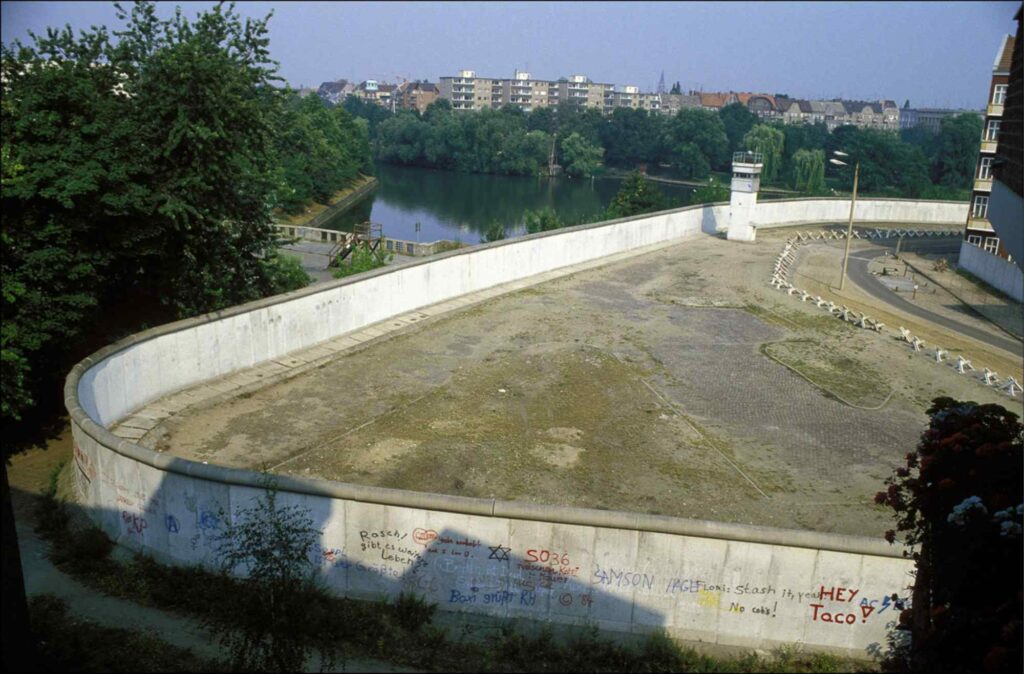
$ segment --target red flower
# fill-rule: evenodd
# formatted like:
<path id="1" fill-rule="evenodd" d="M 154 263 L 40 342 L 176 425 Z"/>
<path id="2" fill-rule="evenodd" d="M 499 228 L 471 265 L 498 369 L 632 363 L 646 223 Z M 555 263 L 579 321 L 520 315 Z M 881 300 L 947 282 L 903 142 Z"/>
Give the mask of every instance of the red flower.
<path id="1" fill-rule="evenodd" d="M 956 482 L 949 478 L 945 478 L 938 483 L 938 487 L 941 489 L 951 489 L 956 486 Z"/>
<path id="2" fill-rule="evenodd" d="M 874 498 L 874 502 L 881 505 L 887 503 L 887 497 L 885 492 L 877 492 Z"/>
<path id="3" fill-rule="evenodd" d="M 898 477 L 907 477 L 910 473 L 909 469 L 900 467 L 902 468 L 897 468 L 895 472 Z"/>

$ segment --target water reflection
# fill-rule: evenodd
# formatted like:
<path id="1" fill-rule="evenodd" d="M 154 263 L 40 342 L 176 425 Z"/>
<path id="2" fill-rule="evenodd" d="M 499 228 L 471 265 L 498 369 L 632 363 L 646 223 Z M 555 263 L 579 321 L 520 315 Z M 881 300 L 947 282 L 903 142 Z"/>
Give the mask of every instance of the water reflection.
<path id="1" fill-rule="evenodd" d="M 551 206 L 569 223 L 599 213 L 610 203 L 621 183 L 621 179 L 605 178 L 594 180 L 468 174 L 398 166 L 378 165 L 380 185 L 377 191 L 352 209 L 329 221 L 324 227 L 349 231 L 354 224 L 368 219 L 383 224 L 385 235 L 396 239 L 417 240 L 416 223 L 422 225 L 417 239 L 426 242 L 442 239 L 457 239 L 476 244 L 494 220 L 503 224 L 509 237 L 522 233 L 521 221 L 525 210 Z M 687 205 L 693 190 L 689 186 L 657 185 L 674 205 Z"/>

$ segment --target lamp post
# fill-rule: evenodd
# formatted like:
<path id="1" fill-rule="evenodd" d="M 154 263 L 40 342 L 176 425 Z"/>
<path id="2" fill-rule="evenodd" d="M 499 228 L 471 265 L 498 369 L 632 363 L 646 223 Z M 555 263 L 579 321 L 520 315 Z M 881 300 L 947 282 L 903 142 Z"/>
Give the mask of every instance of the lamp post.
<path id="1" fill-rule="evenodd" d="M 858 184 L 859 172 L 859 160 L 855 164 L 855 170 L 853 187 L 844 255 L 843 259 L 842 272 L 839 285 L 839 291 L 843 291 L 847 270 L 849 253 L 852 236 L 852 228 Z M 830 158 L 830 163 L 839 166 L 847 166 L 848 163 L 835 158 Z M 848 157 L 847 153 L 838 150 L 833 152 L 834 155 L 842 157 Z"/>

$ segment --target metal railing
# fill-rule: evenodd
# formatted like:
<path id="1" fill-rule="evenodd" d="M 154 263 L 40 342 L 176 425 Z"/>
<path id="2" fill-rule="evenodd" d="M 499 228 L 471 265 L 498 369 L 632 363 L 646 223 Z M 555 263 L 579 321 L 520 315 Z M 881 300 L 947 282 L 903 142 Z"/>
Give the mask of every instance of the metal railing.
<path id="1" fill-rule="evenodd" d="M 759 164 L 763 164 L 763 157 L 762 153 L 754 151 L 740 151 L 733 154 L 732 163 Z"/>

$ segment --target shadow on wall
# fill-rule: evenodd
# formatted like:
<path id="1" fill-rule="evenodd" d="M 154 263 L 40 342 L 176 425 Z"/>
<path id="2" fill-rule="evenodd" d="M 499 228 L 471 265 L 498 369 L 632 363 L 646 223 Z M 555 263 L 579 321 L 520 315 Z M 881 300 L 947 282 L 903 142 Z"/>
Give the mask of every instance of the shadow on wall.
<path id="1" fill-rule="evenodd" d="M 375 600 L 409 591 L 447 611 L 579 625 L 592 624 L 609 631 L 642 632 L 665 627 L 675 638 L 759 649 L 792 642 L 862 657 L 876 651 L 899 615 L 890 593 L 904 594 L 910 580 L 904 560 L 870 559 L 836 552 L 537 521 L 394 506 L 280 490 L 278 505 L 303 508 L 323 533 L 313 555 L 325 583 L 336 595 Z M 78 486 L 91 504 L 116 504 L 116 509 L 93 505 L 88 515 L 119 545 L 146 553 L 167 564 L 215 566 L 216 536 L 224 530 L 227 513 L 251 507 L 262 488 L 227 484 L 157 469 L 110 451 L 100 451 L 96 459 L 76 445 L 74 453 Z M 186 468 L 188 461 L 171 459 L 172 466 Z"/>
<path id="2" fill-rule="evenodd" d="M 702 207 L 701 226 L 701 231 L 706 234 L 715 235 L 721 231 L 725 231 L 728 225 L 728 204 L 721 205 L 716 213 L 716 206 L 709 204 Z"/>
<path id="3" fill-rule="evenodd" d="M 492 519 L 460 529 L 450 527 L 428 528 L 414 525 L 432 519 L 466 519 L 470 516 L 331 499 L 279 490 L 278 506 L 297 506 L 308 511 L 315 527 L 323 532 L 311 555 L 327 587 L 337 595 L 373 600 L 412 592 L 446 611 L 467 612 L 501 618 L 528 618 L 575 625 L 594 624 L 607 629 L 629 632 L 635 626 L 659 627 L 667 623 L 664 614 L 633 601 L 632 590 L 654 591 L 655 577 L 649 574 L 596 569 L 608 587 L 615 587 L 618 595 L 596 589 L 592 582 L 596 570 L 579 558 L 578 545 L 559 546 L 550 541 L 550 528 L 537 522 L 537 545 L 520 550 L 509 539 L 509 521 Z M 263 489 L 214 483 L 165 472 L 131 461 L 138 478 L 118 472 L 125 457 L 109 466 L 97 465 L 76 444 L 74 452 L 76 477 L 80 493 L 103 496 L 102 502 L 118 503 L 118 510 L 86 505 L 87 514 L 119 545 L 148 554 L 163 563 L 200 565 L 216 569 L 216 537 L 224 531 L 227 515 L 252 506 Z M 147 489 L 148 477 L 158 480 Z"/>

